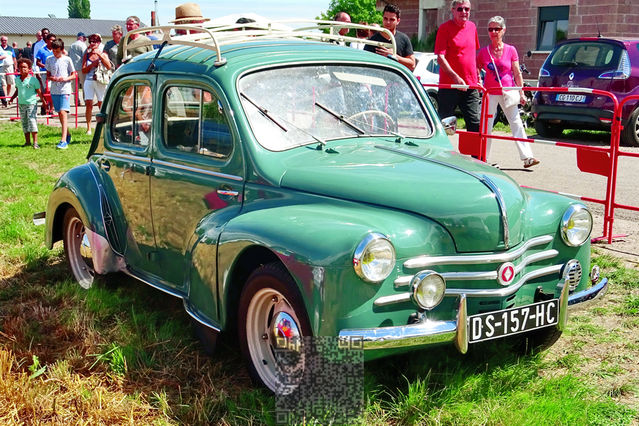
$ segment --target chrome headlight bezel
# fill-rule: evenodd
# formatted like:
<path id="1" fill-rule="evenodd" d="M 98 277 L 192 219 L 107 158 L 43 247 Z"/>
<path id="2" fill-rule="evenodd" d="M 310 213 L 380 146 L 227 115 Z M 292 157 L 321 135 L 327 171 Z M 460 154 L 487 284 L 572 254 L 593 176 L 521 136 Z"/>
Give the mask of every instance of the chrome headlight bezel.
<path id="1" fill-rule="evenodd" d="M 385 235 L 378 233 L 370 233 L 359 243 L 355 250 L 353 257 L 353 266 L 356 273 L 360 278 L 367 282 L 374 283 L 379 283 L 385 280 L 391 274 L 395 267 L 396 262 L 396 258 L 394 246 Z M 385 252 L 387 253 L 387 260 L 384 261 L 386 265 L 381 265 L 381 271 L 375 271 L 368 267 L 371 262 L 370 255 L 375 256 L 374 252 Z"/>
<path id="2" fill-rule="evenodd" d="M 443 276 L 436 272 L 429 270 L 425 270 L 418 273 L 413 277 L 410 284 L 411 290 L 411 298 L 414 303 L 421 308 L 429 311 L 439 305 L 445 296 L 446 286 L 446 281 Z M 424 289 L 426 286 L 430 286 L 431 290 L 433 290 L 431 299 L 429 300 L 420 297 L 420 291 Z"/>
<path id="3" fill-rule="evenodd" d="M 592 215 L 588 209 L 583 205 L 579 204 L 573 204 L 564 213 L 561 220 L 560 227 L 561 237 L 565 244 L 571 247 L 577 247 L 583 245 L 590 237 L 593 226 L 593 222 Z M 575 229 L 577 225 L 579 228 Z"/>

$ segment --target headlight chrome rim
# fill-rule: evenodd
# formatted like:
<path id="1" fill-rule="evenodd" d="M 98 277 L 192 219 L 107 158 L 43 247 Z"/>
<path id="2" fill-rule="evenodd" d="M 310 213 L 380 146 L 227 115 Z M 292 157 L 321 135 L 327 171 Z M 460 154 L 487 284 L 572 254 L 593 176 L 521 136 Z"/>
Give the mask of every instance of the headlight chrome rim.
<path id="1" fill-rule="evenodd" d="M 436 272 L 431 270 L 425 270 L 417 273 L 412 279 L 410 284 L 411 288 L 411 300 L 419 307 L 426 310 L 431 310 L 438 306 L 444 298 L 446 289 L 446 281 L 443 276 Z M 441 281 L 441 287 L 437 290 L 438 294 L 430 303 L 426 303 L 422 298 L 420 298 L 418 293 L 424 283 L 428 280 L 432 280 L 433 279 Z"/>
<path id="2" fill-rule="evenodd" d="M 395 267 L 396 261 L 395 249 L 389 238 L 380 233 L 371 233 L 366 235 L 356 248 L 353 257 L 353 266 L 356 273 L 363 280 L 370 283 L 379 283 L 385 280 L 391 274 Z M 380 274 L 376 276 L 370 276 L 371 271 L 368 271 L 366 267 L 366 258 L 369 253 L 370 248 L 376 244 L 388 244 L 388 248 L 390 253 L 390 261 L 388 264 Z"/>
<path id="3" fill-rule="evenodd" d="M 589 238 L 591 234 L 593 226 L 593 222 L 592 215 L 588 209 L 582 204 L 574 204 L 567 209 L 562 217 L 560 227 L 562 239 L 567 246 L 576 247 L 583 245 Z M 573 228 L 575 224 L 574 219 L 576 215 L 583 215 L 585 212 L 586 216 L 579 217 L 579 220 L 584 220 L 585 217 L 588 222 L 587 233 L 585 228 L 580 229 L 578 233 L 574 232 Z"/>

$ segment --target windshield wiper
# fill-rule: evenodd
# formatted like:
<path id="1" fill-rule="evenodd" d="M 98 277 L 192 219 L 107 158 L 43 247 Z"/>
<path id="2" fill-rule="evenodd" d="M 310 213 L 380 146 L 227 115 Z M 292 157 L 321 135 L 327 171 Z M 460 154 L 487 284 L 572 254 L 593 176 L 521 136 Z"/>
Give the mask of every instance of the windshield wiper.
<path id="1" fill-rule="evenodd" d="M 259 105 L 250 98 L 245 94 L 240 92 L 240 96 L 247 100 L 250 103 L 264 116 L 270 120 L 279 127 L 285 132 L 288 132 L 288 129 L 269 113 L 267 109 Z"/>
<path id="2" fill-rule="evenodd" d="M 342 115 L 338 113 L 323 105 L 316 101 L 314 104 L 334 117 L 340 121 L 344 123 L 354 130 L 360 134 L 365 134 L 366 132 L 351 122 L 346 118 Z"/>

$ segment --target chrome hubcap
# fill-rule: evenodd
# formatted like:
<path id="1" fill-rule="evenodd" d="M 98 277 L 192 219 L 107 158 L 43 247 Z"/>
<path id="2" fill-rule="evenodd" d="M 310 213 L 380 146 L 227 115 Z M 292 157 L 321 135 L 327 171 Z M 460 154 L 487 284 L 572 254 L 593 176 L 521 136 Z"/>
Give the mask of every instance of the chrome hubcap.
<path id="1" fill-rule="evenodd" d="M 92 266 L 92 251 L 90 241 L 85 231 L 85 227 L 78 217 L 71 219 L 67 229 L 69 246 L 67 249 L 70 266 L 75 278 L 82 287 L 87 289 L 90 288 L 93 282 L 95 273 Z"/>

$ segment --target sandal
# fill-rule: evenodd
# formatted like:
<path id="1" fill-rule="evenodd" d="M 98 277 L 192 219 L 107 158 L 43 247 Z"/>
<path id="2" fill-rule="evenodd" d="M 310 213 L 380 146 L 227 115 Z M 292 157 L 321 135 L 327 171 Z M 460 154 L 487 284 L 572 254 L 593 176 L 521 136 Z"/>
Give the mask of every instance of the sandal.
<path id="1" fill-rule="evenodd" d="M 524 168 L 529 168 L 534 166 L 540 163 L 540 161 L 533 157 L 530 157 L 524 160 Z"/>

